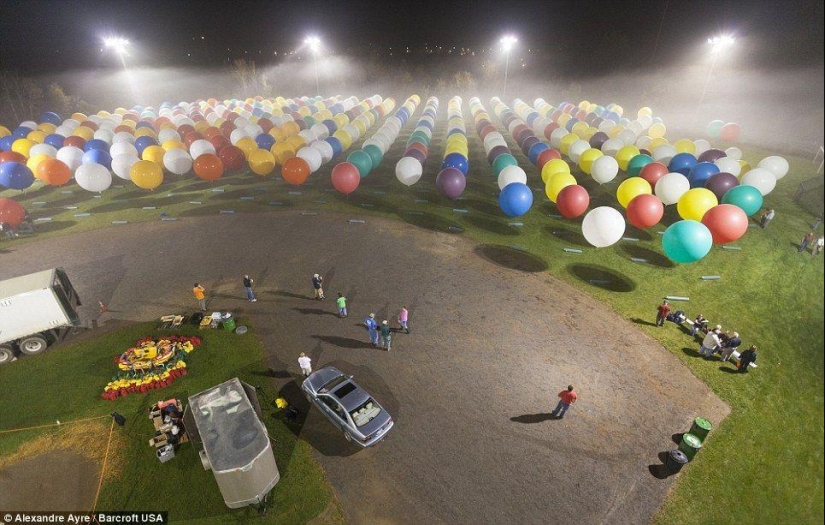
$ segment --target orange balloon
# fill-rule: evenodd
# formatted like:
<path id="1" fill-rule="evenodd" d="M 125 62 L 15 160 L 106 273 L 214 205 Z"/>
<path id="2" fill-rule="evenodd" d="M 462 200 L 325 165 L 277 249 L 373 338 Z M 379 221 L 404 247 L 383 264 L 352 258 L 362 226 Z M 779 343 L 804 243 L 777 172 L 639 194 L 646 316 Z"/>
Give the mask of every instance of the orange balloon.
<path id="1" fill-rule="evenodd" d="M 216 181 L 223 175 L 224 169 L 223 163 L 217 155 L 206 153 L 197 157 L 194 162 L 193 168 L 196 175 L 200 178 L 207 181 Z"/>
<path id="2" fill-rule="evenodd" d="M 308 163 L 303 158 L 297 157 L 291 157 L 285 161 L 282 167 L 282 176 L 285 181 L 292 185 L 299 186 L 306 181 L 310 173 L 310 168 Z"/>
<path id="3" fill-rule="evenodd" d="M 70 168 L 60 160 L 52 158 L 47 158 L 40 162 L 37 167 L 37 178 L 49 185 L 58 186 L 68 183 L 71 179 L 72 175 Z"/>

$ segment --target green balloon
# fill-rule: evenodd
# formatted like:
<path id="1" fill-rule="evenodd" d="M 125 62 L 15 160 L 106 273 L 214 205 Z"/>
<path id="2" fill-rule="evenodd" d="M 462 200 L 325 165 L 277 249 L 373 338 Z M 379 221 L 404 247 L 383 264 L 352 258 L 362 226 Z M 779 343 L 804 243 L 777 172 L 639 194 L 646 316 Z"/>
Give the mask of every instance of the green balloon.
<path id="1" fill-rule="evenodd" d="M 721 128 L 724 126 L 724 122 L 720 120 L 712 120 L 707 126 L 706 131 L 708 135 L 712 138 L 716 138 L 720 136 Z"/>
<path id="2" fill-rule="evenodd" d="M 710 252 L 713 242 L 712 235 L 709 229 L 702 223 L 691 220 L 681 220 L 668 227 L 662 237 L 662 244 L 665 254 L 673 261 L 679 263 L 690 263 L 700 260 Z"/>
<path id="3" fill-rule="evenodd" d="M 368 154 L 371 159 L 371 170 L 377 168 L 381 162 L 383 158 L 383 154 L 380 148 L 374 144 L 370 144 L 363 147 L 361 150 Z"/>
<path id="4" fill-rule="evenodd" d="M 412 143 L 419 142 L 429 147 L 430 140 L 428 136 L 423 132 L 417 131 L 412 133 L 407 143 L 408 147 Z"/>
<path id="5" fill-rule="evenodd" d="M 514 156 L 510 154 L 505 153 L 497 156 L 493 163 L 492 167 L 496 177 L 497 177 L 503 169 L 509 166 L 518 166 L 518 162 Z"/>
<path id="6" fill-rule="evenodd" d="M 362 150 L 355 150 L 347 156 L 347 161 L 358 169 L 359 173 L 362 178 L 368 175 L 372 168 L 372 160 L 370 155 Z"/>
<path id="7" fill-rule="evenodd" d="M 638 176 L 642 168 L 653 161 L 652 157 L 648 155 L 644 154 L 638 154 L 631 158 L 628 164 L 626 172 L 629 176 Z"/>
<path id="8" fill-rule="evenodd" d="M 722 197 L 721 203 L 734 205 L 742 209 L 746 215 L 751 216 L 757 213 L 763 207 L 763 197 L 759 189 L 753 186 L 747 185 L 739 185 L 728 190 Z"/>
<path id="9" fill-rule="evenodd" d="M 317 123 L 316 119 L 310 116 L 307 116 L 303 118 L 307 129 L 311 128 L 311 127 Z"/>

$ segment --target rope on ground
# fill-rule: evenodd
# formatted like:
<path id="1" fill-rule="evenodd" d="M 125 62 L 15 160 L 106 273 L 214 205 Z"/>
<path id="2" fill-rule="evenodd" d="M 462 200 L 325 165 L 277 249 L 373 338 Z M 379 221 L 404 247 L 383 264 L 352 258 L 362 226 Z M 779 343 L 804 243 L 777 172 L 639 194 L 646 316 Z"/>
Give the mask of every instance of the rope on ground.
<path id="1" fill-rule="evenodd" d="M 71 421 L 61 423 L 59 422 L 52 424 L 29 427 L 18 428 L 14 429 L 0 430 L 0 434 L 3 434 L 16 432 L 50 427 L 68 425 L 68 424 L 84 422 L 108 417 L 112 416 L 109 414 L 99 416 L 82 419 Z"/>
<path id="2" fill-rule="evenodd" d="M 99 483 L 98 485 L 94 502 L 91 512 L 94 512 L 96 509 L 99 496 L 101 490 L 106 466 L 108 455 L 109 449 L 111 444 L 113 429 L 114 431 L 115 422 L 113 418 L 111 425 L 109 435 L 108 437 L 106 450 L 104 456 L 103 464 L 101 469 Z"/>

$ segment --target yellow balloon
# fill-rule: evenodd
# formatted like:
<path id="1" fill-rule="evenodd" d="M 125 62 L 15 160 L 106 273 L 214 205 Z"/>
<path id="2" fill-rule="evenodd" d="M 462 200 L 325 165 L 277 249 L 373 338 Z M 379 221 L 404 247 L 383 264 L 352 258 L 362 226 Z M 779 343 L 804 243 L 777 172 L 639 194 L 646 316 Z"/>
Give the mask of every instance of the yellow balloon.
<path id="1" fill-rule="evenodd" d="M 746 173 L 752 169 L 750 165 L 745 161 L 739 158 L 738 162 L 741 168 L 739 176 L 740 180 L 745 174 Z"/>
<path id="2" fill-rule="evenodd" d="M 584 135 L 582 138 L 589 141 L 591 137 L 597 133 L 599 131 L 597 127 L 589 126 Z"/>
<path id="3" fill-rule="evenodd" d="M 90 128 L 85 126 L 79 126 L 74 130 L 73 135 L 78 136 L 82 138 L 87 141 L 92 140 L 94 135 L 94 131 Z"/>
<path id="4" fill-rule="evenodd" d="M 578 108 L 581 110 L 586 110 L 589 108 L 590 104 L 590 102 L 586 100 L 582 100 L 578 105 Z"/>
<path id="5" fill-rule="evenodd" d="M 468 141 L 465 135 L 459 133 L 455 133 L 448 138 L 446 142 L 448 145 L 456 143 L 465 145 L 468 145 Z"/>
<path id="6" fill-rule="evenodd" d="M 344 150 L 349 149 L 352 144 L 352 137 L 345 130 L 339 129 L 331 135 L 340 141 Z"/>
<path id="7" fill-rule="evenodd" d="M 662 138 L 666 133 L 666 128 L 664 124 L 660 123 L 652 124 L 648 130 L 648 136 L 654 139 Z"/>
<path id="8" fill-rule="evenodd" d="M 662 137 L 658 137 L 660 138 L 653 138 L 653 139 L 648 146 L 648 150 L 652 152 L 653 151 L 658 147 L 663 145 L 667 145 L 670 143 L 669 142 L 666 138 Z"/>
<path id="9" fill-rule="evenodd" d="M 132 165 L 130 172 L 130 176 L 135 185 L 143 189 L 147 189 L 151 190 L 157 188 L 163 181 L 163 170 L 159 164 L 148 160 L 140 160 Z"/>
<path id="10" fill-rule="evenodd" d="M 299 135 L 294 135 L 286 138 L 286 143 L 290 145 L 295 152 L 296 152 L 306 145 L 305 139 Z"/>
<path id="11" fill-rule="evenodd" d="M 305 117 L 310 116 L 312 112 L 311 112 L 310 108 L 306 106 L 303 106 L 298 109 L 298 113 L 303 117 Z"/>
<path id="12" fill-rule="evenodd" d="M 276 161 L 275 157 L 271 152 L 264 149 L 258 149 L 250 154 L 248 160 L 250 170 L 255 174 L 263 176 L 267 175 L 273 171 L 276 165 Z"/>
<path id="13" fill-rule="evenodd" d="M 144 136 L 150 137 L 156 140 L 157 136 L 153 129 L 144 127 L 136 128 L 134 135 L 137 138 Z"/>
<path id="14" fill-rule="evenodd" d="M 87 120 L 87 116 L 81 113 L 77 112 L 76 112 L 71 115 L 71 119 L 76 120 L 79 122 L 83 122 L 83 121 Z"/>
<path id="15" fill-rule="evenodd" d="M 257 144 L 252 138 L 248 137 L 244 137 L 237 142 L 235 146 L 239 148 L 243 151 L 245 158 L 248 159 L 250 154 L 258 148 Z"/>
<path id="16" fill-rule="evenodd" d="M 295 156 L 295 150 L 289 143 L 285 142 L 280 142 L 272 145 L 271 151 L 276 158 L 278 163 L 282 165 L 288 159 Z"/>
<path id="17" fill-rule="evenodd" d="M 571 131 L 580 138 L 584 138 L 588 128 L 590 127 L 589 124 L 583 121 L 579 121 L 573 125 Z"/>
<path id="18" fill-rule="evenodd" d="M 643 107 L 639 109 L 637 113 L 638 117 L 647 116 L 652 116 L 652 109 L 648 107 Z"/>
<path id="19" fill-rule="evenodd" d="M 622 116 L 624 111 L 622 107 L 618 105 L 614 105 L 612 111 L 616 113 L 620 116 Z"/>
<path id="20" fill-rule="evenodd" d="M 566 161 L 562 159 L 552 159 L 544 164 L 541 173 L 542 180 L 546 185 L 551 176 L 557 173 L 570 173 L 570 167 Z"/>
<path id="21" fill-rule="evenodd" d="M 681 196 L 677 203 L 677 209 L 679 216 L 686 220 L 690 220 L 701 221 L 707 211 L 719 204 L 716 195 L 711 191 L 705 188 L 695 188 L 688 191 Z"/>
<path id="22" fill-rule="evenodd" d="M 590 113 L 596 112 L 595 111 L 597 107 L 597 104 L 591 102 L 586 111 Z"/>
<path id="23" fill-rule="evenodd" d="M 568 113 L 563 113 L 558 117 L 557 121 L 557 125 L 558 123 L 560 127 L 565 127 L 567 123 L 572 117 L 573 116 Z"/>
<path id="24" fill-rule="evenodd" d="M 178 140 L 174 139 L 170 139 L 162 142 L 162 147 L 165 151 L 169 151 L 171 149 L 179 149 L 188 150 L 185 145 L 185 144 Z"/>
<path id="25" fill-rule="evenodd" d="M 280 128 L 275 126 L 270 129 L 269 134 L 275 138 L 276 142 L 284 142 L 287 137 L 286 133 Z"/>
<path id="26" fill-rule="evenodd" d="M 580 139 L 575 133 L 569 133 L 562 137 L 559 147 L 560 152 L 565 155 L 567 155 L 569 151 L 569 147 L 576 141 Z"/>
<path id="27" fill-rule="evenodd" d="M 623 126 L 618 124 L 614 126 L 608 131 L 608 136 L 611 138 L 617 138 L 620 132 L 624 130 L 626 128 Z"/>
<path id="28" fill-rule="evenodd" d="M 203 120 L 205 121 L 199 121 L 195 123 L 194 127 L 197 132 L 202 133 L 211 125 L 207 121 Z"/>
<path id="29" fill-rule="evenodd" d="M 636 147 L 631 145 L 627 145 L 619 149 L 615 157 L 619 166 L 623 171 L 626 170 L 629 162 L 633 157 L 640 154 L 640 150 Z"/>
<path id="30" fill-rule="evenodd" d="M 362 137 L 366 132 L 367 130 L 367 126 L 362 120 L 356 119 L 353 122 L 353 124 L 359 132 L 359 133 Z"/>
<path id="31" fill-rule="evenodd" d="M 151 161 L 163 166 L 163 158 L 165 154 L 166 150 L 162 147 L 157 145 L 150 145 L 144 149 L 141 155 L 142 160 L 146 160 Z"/>
<path id="32" fill-rule="evenodd" d="M 636 197 L 643 194 L 652 194 L 652 188 L 648 182 L 640 177 L 631 177 L 622 182 L 617 189 L 617 198 L 620 204 L 623 208 L 627 208 L 631 200 Z"/>
<path id="33" fill-rule="evenodd" d="M 678 153 L 688 153 L 695 154 L 695 145 L 692 140 L 686 139 L 679 139 L 672 145 Z"/>
<path id="34" fill-rule="evenodd" d="M 342 113 L 337 114 L 339 115 L 335 115 L 333 119 L 336 124 L 338 127 L 340 129 L 350 123 L 349 118 L 346 114 Z"/>
<path id="35" fill-rule="evenodd" d="M 445 149 L 445 156 L 454 153 L 459 153 L 468 158 L 468 150 L 467 146 L 456 143 L 453 144 L 448 144 Z"/>
<path id="36" fill-rule="evenodd" d="M 282 131 L 287 137 L 290 136 L 297 135 L 300 131 L 300 127 L 296 122 L 292 121 L 286 121 L 281 127 Z"/>
<path id="37" fill-rule="evenodd" d="M 564 188 L 568 186 L 577 184 L 575 177 L 569 173 L 558 172 L 549 177 L 545 187 L 545 193 L 550 200 L 555 203 L 559 192 Z"/>
<path id="38" fill-rule="evenodd" d="M 11 134 L 10 130 L 4 126 L 0 126 L 0 138 L 7 136 Z"/>
<path id="39" fill-rule="evenodd" d="M 42 153 L 34 156 L 28 159 L 26 166 L 34 173 L 35 177 L 39 179 L 37 171 L 37 166 L 44 160 L 50 158 L 49 155 Z"/>
<path id="40" fill-rule="evenodd" d="M 53 123 L 43 122 L 45 123 L 40 123 L 37 128 L 37 129 L 46 133 L 47 134 L 51 134 L 55 132 L 56 128 L 56 127 Z"/>
<path id="41" fill-rule="evenodd" d="M 15 140 L 12 144 L 12 151 L 20 154 L 28 158 L 31 149 L 36 143 L 32 140 L 25 138 Z"/>
<path id="42" fill-rule="evenodd" d="M 578 164 L 580 169 L 585 173 L 589 175 L 591 172 L 593 162 L 604 155 L 599 149 L 591 148 L 586 150 L 580 155 Z"/>

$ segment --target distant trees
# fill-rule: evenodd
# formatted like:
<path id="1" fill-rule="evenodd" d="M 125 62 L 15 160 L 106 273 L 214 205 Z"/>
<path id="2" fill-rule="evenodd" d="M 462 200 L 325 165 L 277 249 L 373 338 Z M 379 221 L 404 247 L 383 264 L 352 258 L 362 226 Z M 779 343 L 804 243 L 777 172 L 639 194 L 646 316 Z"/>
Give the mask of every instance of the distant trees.
<path id="1" fill-rule="evenodd" d="M 22 76 L 16 71 L 0 72 L 0 122 L 13 126 L 25 120 L 35 119 L 42 113 L 46 111 L 54 111 L 64 118 L 74 112 L 88 113 L 92 108 L 89 104 L 77 96 L 67 94 L 64 88 L 57 83 L 52 83 L 44 88 L 32 78 Z"/>

